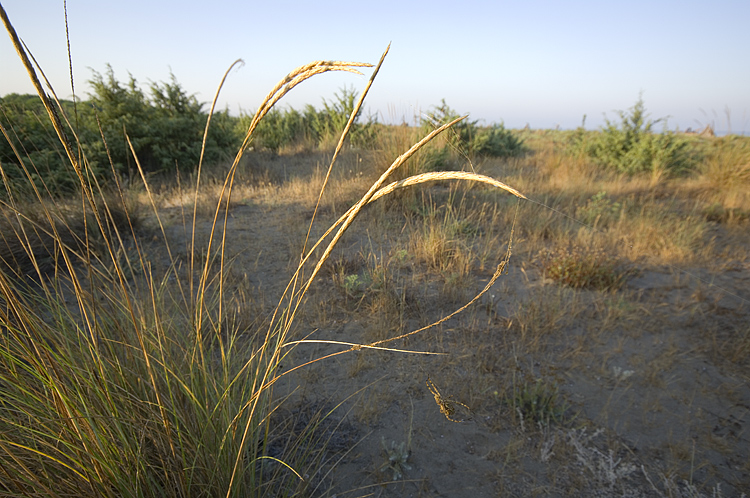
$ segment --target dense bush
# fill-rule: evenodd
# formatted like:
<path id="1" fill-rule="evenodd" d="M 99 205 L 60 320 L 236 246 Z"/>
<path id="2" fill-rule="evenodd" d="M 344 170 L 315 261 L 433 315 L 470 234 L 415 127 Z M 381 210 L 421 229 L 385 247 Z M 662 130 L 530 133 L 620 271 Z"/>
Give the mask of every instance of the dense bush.
<path id="1" fill-rule="evenodd" d="M 134 167 L 125 135 L 129 137 L 140 162 L 146 171 L 173 171 L 177 168 L 190 171 L 198 164 L 207 115 L 194 95 L 188 95 L 172 75 L 169 83 L 150 83 L 150 96 L 146 96 L 132 76 L 125 87 L 118 81 L 110 66 L 105 77 L 95 72 L 90 84 L 93 90 L 90 100 L 81 106 L 84 123 L 84 150 L 92 166 L 109 165 L 106 147 L 99 138 L 100 126 L 116 169 L 120 170 L 125 167 Z M 214 126 L 209 131 L 204 159 L 208 163 L 216 162 L 224 158 L 226 150 L 237 147 L 239 139 L 232 126 L 221 126 L 229 117 L 225 111 L 224 116 L 215 116 Z"/>
<path id="2" fill-rule="evenodd" d="M 584 153 L 603 167 L 622 173 L 631 174 L 646 172 L 675 174 L 691 169 L 696 162 L 687 140 L 665 129 L 662 133 L 654 133 L 653 128 L 660 120 L 653 121 L 648 119 L 642 98 L 627 111 L 618 111 L 620 123 L 615 123 L 607 119 L 606 124 L 599 133 L 592 135 L 584 133 L 582 129 L 574 135 L 573 150 Z"/>
<path id="3" fill-rule="evenodd" d="M 10 94 L 0 98 L 0 123 L 8 138 L 0 137 L 0 161 L 6 181 L 16 188 L 30 189 L 29 179 L 43 192 L 45 184 L 52 190 L 58 192 L 68 192 L 73 190 L 77 184 L 72 175 L 72 169 L 42 103 L 38 96 Z M 73 103 L 69 101 L 60 101 L 66 112 L 72 111 Z M 24 170 L 28 171 L 28 179 Z M 5 193 L 3 188 L 0 195 Z M 14 151 L 14 146 L 19 156 Z"/>
<path id="4" fill-rule="evenodd" d="M 134 171 L 135 164 L 125 137 L 129 137 L 139 161 L 146 172 L 170 172 L 176 169 L 191 170 L 198 164 L 207 115 L 195 97 L 186 93 L 172 74 L 170 83 L 150 83 L 148 96 L 142 91 L 132 75 L 126 84 L 119 82 L 110 66 L 105 75 L 95 72 L 91 82 L 92 93 L 87 101 L 80 101 L 76 107 L 72 101 L 60 101 L 64 112 L 77 132 L 67 129 L 68 140 L 73 142 L 75 134 L 79 137 L 83 156 L 90 165 L 90 170 L 102 180 L 111 176 L 113 170 L 119 173 Z M 8 181 L 14 185 L 28 184 L 24 167 L 38 188 L 59 194 L 72 191 L 79 184 L 38 96 L 10 94 L 0 99 L 0 123 L 8 134 L 8 139 L 0 138 L 0 156 Z M 209 164 L 223 160 L 229 150 L 237 149 L 239 141 L 234 118 L 225 111 L 214 114 L 203 161 Z M 16 156 L 10 141 L 20 153 Z"/>

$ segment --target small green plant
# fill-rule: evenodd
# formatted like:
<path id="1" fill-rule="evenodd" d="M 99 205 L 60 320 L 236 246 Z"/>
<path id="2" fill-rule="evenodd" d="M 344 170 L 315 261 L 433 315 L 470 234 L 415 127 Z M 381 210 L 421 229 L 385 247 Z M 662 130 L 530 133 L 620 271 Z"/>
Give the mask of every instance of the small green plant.
<path id="1" fill-rule="evenodd" d="M 535 425 L 541 424 L 547 426 L 553 423 L 563 423 L 568 406 L 561 395 L 557 385 L 539 378 L 532 382 L 527 380 L 519 385 L 515 385 L 509 403 L 522 421 L 529 422 Z"/>
<path id="2" fill-rule="evenodd" d="M 356 274 L 352 274 L 345 277 L 343 281 L 343 287 L 345 291 L 348 296 L 353 297 L 363 294 L 365 292 L 367 284 L 365 279 Z"/>
<path id="3" fill-rule="evenodd" d="M 386 443 L 384 436 L 381 440 L 382 448 L 386 455 L 387 459 L 380 468 L 380 472 L 384 472 L 389 469 L 392 473 L 394 481 L 401 479 L 407 470 L 411 470 L 411 466 L 407 463 L 411 453 L 410 449 L 407 446 L 406 442 L 402 442 L 397 445 L 395 441 L 392 441 L 390 447 Z"/>
<path id="4" fill-rule="evenodd" d="M 624 209 L 623 203 L 616 202 L 609 198 L 606 192 L 601 191 L 589 199 L 585 205 L 576 210 L 576 218 L 586 224 L 598 228 L 608 226 L 619 218 Z"/>

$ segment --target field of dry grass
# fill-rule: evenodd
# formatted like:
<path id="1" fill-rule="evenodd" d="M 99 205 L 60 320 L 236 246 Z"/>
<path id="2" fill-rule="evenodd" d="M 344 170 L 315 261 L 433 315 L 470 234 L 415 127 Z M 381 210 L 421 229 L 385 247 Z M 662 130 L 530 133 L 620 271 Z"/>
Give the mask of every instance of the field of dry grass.
<path id="1" fill-rule="evenodd" d="M 561 133 L 525 132 L 530 149 L 522 158 L 470 161 L 458 155 L 455 165 L 517 186 L 529 199 L 523 200 L 478 184 L 429 183 L 371 203 L 341 240 L 299 309 L 288 341 L 307 339 L 284 357 L 279 368 L 287 370 L 328 355 L 349 351 L 285 375 L 274 388 L 275 404 L 266 451 L 308 463 L 304 492 L 314 496 L 685 496 L 740 496 L 750 483 L 747 427 L 750 407 L 749 365 L 750 199 L 745 178 L 725 179 L 740 163 L 727 161 L 722 138 L 702 144 L 714 150 L 702 171 L 687 177 L 660 179 L 614 175 L 566 152 Z M 288 152 L 247 154 L 238 167 L 227 219 L 224 252 L 226 268 L 208 248 L 224 175 L 220 170 L 204 178 L 197 194 L 184 187 L 191 181 L 167 182 L 149 191 L 135 185 L 127 190 L 124 210 L 139 223 L 135 231 L 140 255 L 123 254 L 123 261 L 140 261 L 126 276 L 136 282 L 146 263 L 152 275 L 163 275 L 184 290 L 200 281 L 205 270 L 221 281 L 228 330 L 252 332 L 267 325 L 285 286 L 296 270 L 331 152 Z M 382 152 L 349 150 L 339 159 L 317 212 L 310 239 L 314 240 L 365 193 L 382 169 Z M 462 313 L 418 334 L 390 341 L 439 320 L 471 300 L 489 282 L 512 243 L 512 254 L 504 273 L 481 298 Z M 38 251 L 54 273 L 53 253 L 42 232 Z M 376 343 L 406 353 L 345 346 Z M 76 232 L 76 224 L 60 217 L 61 234 Z M 66 244 L 82 249 L 72 235 Z M 137 247 L 126 243 L 124 253 Z"/>
<path id="2" fill-rule="evenodd" d="M 368 206 L 332 255 L 302 309 L 293 334 L 314 341 L 300 346 L 286 362 L 289 367 L 348 348 L 330 342 L 371 344 L 408 333 L 444 317 L 479 292 L 505 257 L 513 225 L 512 256 L 505 273 L 476 304 L 435 328 L 384 345 L 391 348 L 439 354 L 410 354 L 362 349 L 315 364 L 290 375 L 274 394 L 287 397 L 281 421 L 328 415 L 329 459 L 314 478 L 316 494 L 343 496 L 661 496 L 739 496 L 750 484 L 747 426 L 750 407 L 749 333 L 750 269 L 747 183 L 723 182 L 709 156 L 705 171 L 686 178 L 657 179 L 606 174 L 583 159 L 569 156 L 551 132 L 526 132 L 532 148 L 523 158 L 483 161 L 463 165 L 517 187 L 529 197 L 529 202 L 479 186 L 438 182 Z M 268 312 L 294 270 L 322 180 L 326 154 L 255 155 L 249 156 L 240 171 L 230 210 L 228 254 L 238 293 L 254 301 L 256 313 Z M 359 198 L 379 172 L 377 153 L 350 151 L 343 156 L 319 211 L 321 228 L 329 225 Z M 160 194 L 176 247 L 185 242 L 179 221 L 193 206 L 181 204 L 173 189 Z M 216 201 L 205 187 L 208 206 Z M 719 148 L 722 138 L 704 145 Z"/>

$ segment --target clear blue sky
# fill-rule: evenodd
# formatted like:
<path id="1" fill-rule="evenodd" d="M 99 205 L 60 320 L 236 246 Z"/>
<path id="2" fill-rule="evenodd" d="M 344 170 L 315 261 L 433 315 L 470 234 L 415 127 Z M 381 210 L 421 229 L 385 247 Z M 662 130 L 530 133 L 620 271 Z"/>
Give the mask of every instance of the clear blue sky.
<path id="1" fill-rule="evenodd" d="M 76 93 L 86 94 L 93 69 L 103 73 L 108 62 L 123 83 L 131 73 L 139 82 L 168 81 L 170 68 L 184 89 L 206 102 L 211 100 L 223 73 L 236 58 L 243 58 L 245 66 L 231 75 L 220 99 L 220 106 L 253 111 L 274 83 L 295 67 L 317 59 L 376 62 L 390 41 L 393 46 L 368 99 L 367 107 L 387 121 L 411 120 L 416 110 L 427 110 L 443 98 L 456 110 L 488 123 L 503 121 L 508 127 L 575 128 L 586 113 L 588 129 L 603 124 L 603 114 L 615 119 L 614 110 L 631 107 L 642 90 L 646 107 L 654 118 L 670 116 L 669 126 L 683 129 L 713 123 L 718 130 L 727 128 L 726 108 L 730 111 L 732 130 L 750 132 L 750 1 L 483 1 L 310 1 L 255 1 L 67 0 Z M 41 64 L 61 97 L 71 97 L 62 0 L 0 0 L 16 29 Z M 362 89 L 367 77 L 325 74 L 294 90 L 283 103 L 299 108 L 308 102 L 317 106 L 345 84 Z M 34 92 L 6 34 L 0 38 L 0 94 Z"/>

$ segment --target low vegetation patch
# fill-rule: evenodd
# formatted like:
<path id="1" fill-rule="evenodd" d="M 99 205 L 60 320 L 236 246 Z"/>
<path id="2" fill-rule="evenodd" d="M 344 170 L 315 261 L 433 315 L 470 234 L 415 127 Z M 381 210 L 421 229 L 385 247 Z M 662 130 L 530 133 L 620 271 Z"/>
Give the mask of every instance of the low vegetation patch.
<path id="1" fill-rule="evenodd" d="M 554 250 L 547 250 L 540 255 L 543 271 L 545 276 L 561 284 L 572 288 L 604 290 L 616 289 L 622 286 L 628 273 L 621 268 L 621 263 L 607 255 L 606 251 L 588 249 L 576 246 Z"/>

